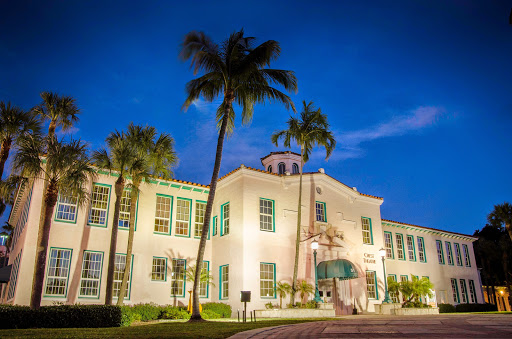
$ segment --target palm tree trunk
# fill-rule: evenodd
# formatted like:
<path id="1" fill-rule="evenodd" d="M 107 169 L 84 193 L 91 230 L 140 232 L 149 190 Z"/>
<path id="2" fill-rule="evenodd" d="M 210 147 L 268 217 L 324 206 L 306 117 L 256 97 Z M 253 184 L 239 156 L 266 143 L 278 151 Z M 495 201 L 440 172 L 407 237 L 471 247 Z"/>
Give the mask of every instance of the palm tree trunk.
<path id="1" fill-rule="evenodd" d="M 6 161 L 7 161 L 12 143 L 12 138 L 5 138 L 2 143 L 0 149 L 0 179 L 2 178 Z"/>
<path id="2" fill-rule="evenodd" d="M 133 187 L 130 194 L 130 208 L 129 231 L 126 258 L 126 262 L 119 294 L 117 304 L 119 306 L 123 305 L 124 299 L 126 293 L 128 280 L 130 273 L 133 245 L 135 226 L 135 219 L 137 198 L 137 194 L 140 184 L 140 180 L 133 180 Z"/>
<path id="3" fill-rule="evenodd" d="M 298 269 L 299 249 L 300 241 L 301 216 L 301 206 L 302 194 L 303 172 L 303 159 L 304 145 L 301 145 L 301 158 L 300 179 L 299 190 L 298 211 L 297 220 L 296 239 L 294 268 L 292 284 L 291 288 L 292 288 L 290 295 L 290 304 L 293 305 L 295 301 L 296 285 L 297 281 Z"/>
<path id="4" fill-rule="evenodd" d="M 53 212 L 57 201 L 58 193 L 58 189 L 55 181 L 51 181 L 49 184 L 46 192 L 45 205 L 44 221 L 41 238 L 37 245 L 36 254 L 35 270 L 30 306 L 33 309 L 40 309 L 45 273 L 46 259 L 50 233 Z"/>
<path id="5" fill-rule="evenodd" d="M 119 217 L 121 201 L 123 192 L 124 191 L 125 181 L 122 173 L 121 173 L 115 184 L 115 191 L 116 197 L 113 220 L 111 238 L 109 254 L 106 289 L 105 305 L 111 305 L 113 296 L 113 285 L 115 266 L 115 256 L 117 244 L 118 228 Z"/>
<path id="6" fill-rule="evenodd" d="M 56 122 L 55 120 L 51 120 L 50 123 L 48 131 L 48 137 L 50 138 L 55 136 Z"/>
<path id="7" fill-rule="evenodd" d="M 512 241 L 512 227 L 510 223 L 505 222 L 505 226 L 506 230 L 507 231 L 510 238 Z"/>
<path id="8" fill-rule="evenodd" d="M 210 185 L 210 189 L 206 207 L 203 226 L 198 251 L 196 263 L 196 267 L 202 268 L 203 259 L 204 255 L 212 210 L 220 168 L 222 156 L 223 146 L 229 114 L 233 100 L 224 98 L 227 102 L 223 117 L 218 139 L 215 162 Z M 189 322 L 199 321 L 203 321 L 199 309 L 199 290 L 201 269 L 196 269 L 193 290 L 193 311 Z M 219 288 L 223 288 L 220 285 Z"/>

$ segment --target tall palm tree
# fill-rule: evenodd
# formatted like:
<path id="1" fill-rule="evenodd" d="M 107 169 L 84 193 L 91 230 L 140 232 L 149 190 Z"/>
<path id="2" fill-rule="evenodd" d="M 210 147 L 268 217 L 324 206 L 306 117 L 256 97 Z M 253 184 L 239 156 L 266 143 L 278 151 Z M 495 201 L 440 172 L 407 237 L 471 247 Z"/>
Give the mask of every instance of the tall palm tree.
<path id="1" fill-rule="evenodd" d="M 116 197 L 114 209 L 108 265 L 107 274 L 105 305 L 111 305 L 113 296 L 113 287 L 115 267 L 115 257 L 117 242 L 121 202 L 127 179 L 137 156 L 137 152 L 127 138 L 124 132 L 114 131 L 106 139 L 106 147 L 93 152 L 92 159 L 95 165 L 99 168 L 105 169 L 111 172 L 115 172 L 119 175 L 114 185 Z"/>
<path id="2" fill-rule="evenodd" d="M 118 297 L 117 305 L 122 305 L 124 301 L 124 297 L 126 293 L 128 279 L 130 274 L 131 261 L 135 228 L 136 203 L 140 190 L 140 186 L 142 182 L 148 183 L 151 176 L 155 176 L 167 179 L 173 176 L 172 168 L 177 164 L 178 159 L 174 149 L 174 140 L 169 134 L 163 133 L 158 135 L 156 128 L 149 126 L 143 127 L 132 123 L 128 127 L 126 134 L 126 138 L 131 146 L 136 151 L 136 155 L 129 169 L 129 173 L 132 179 L 130 198 L 130 208 L 129 231 L 125 267 Z"/>
<path id="3" fill-rule="evenodd" d="M 245 37 L 243 30 L 231 34 L 220 46 L 216 44 L 202 32 L 190 32 L 185 36 L 180 56 L 184 60 L 191 59 L 191 66 L 194 70 L 194 76 L 199 72 L 204 72 L 202 76 L 188 82 L 186 86 L 187 97 L 183 106 L 184 111 L 196 100 L 201 97 L 210 102 L 222 95 L 223 100 L 217 111 L 217 119 L 219 130 L 215 161 L 199 246 L 197 258 L 197 266 L 202 265 L 213 204 L 221 162 L 223 146 L 226 131 L 233 131 L 235 115 L 233 104 L 235 103 L 242 107 L 242 123 L 249 123 L 253 115 L 253 108 L 255 103 L 263 103 L 267 101 L 283 103 L 287 109 L 291 108 L 295 111 L 293 103 L 289 96 L 270 86 L 274 84 L 281 85 L 288 91 L 297 91 L 297 79 L 292 71 L 280 70 L 265 68 L 280 55 L 280 46 L 277 41 L 269 40 L 253 48 L 255 38 Z M 193 296 L 193 312 L 190 321 L 200 321 L 198 289 L 200 281 L 200 271 L 198 270 L 194 281 Z"/>
<path id="4" fill-rule="evenodd" d="M 512 204 L 506 202 L 502 203 L 504 204 L 499 204 L 494 206 L 494 210 L 488 215 L 488 221 L 491 225 L 496 226 L 502 227 L 504 225 L 512 241 Z"/>
<path id="5" fill-rule="evenodd" d="M 35 114 L 40 115 L 43 120 L 49 122 L 48 137 L 54 137 L 56 128 L 60 127 L 64 130 L 68 130 L 79 120 L 78 115 L 80 111 L 76 105 L 76 100 L 69 96 L 60 96 L 56 93 L 50 92 L 42 92 L 40 95 L 42 99 L 42 103 L 32 109 Z"/>
<path id="6" fill-rule="evenodd" d="M 297 277 L 298 271 L 298 262 L 300 239 L 301 215 L 302 186 L 303 178 L 303 165 L 307 162 L 314 146 L 323 146 L 326 151 L 326 161 L 329 157 L 337 144 L 332 133 L 329 129 L 329 124 L 327 120 L 327 115 L 323 114 L 320 108 L 316 108 L 312 101 L 308 103 L 303 100 L 303 109 L 300 114 L 300 118 L 292 117 L 287 121 L 288 129 L 276 132 L 271 137 L 272 142 L 277 146 L 279 139 L 284 138 L 284 146 L 290 148 L 292 141 L 295 141 L 300 148 L 301 152 L 300 179 L 299 189 L 298 210 L 296 236 L 294 270 L 292 282 L 292 291 L 290 294 L 290 303 L 293 304 L 295 299 Z"/>
<path id="7" fill-rule="evenodd" d="M 22 174 L 32 180 L 36 178 L 44 178 L 48 184 L 44 193 L 45 204 L 44 221 L 41 237 L 37 244 L 33 284 L 30 306 L 34 309 L 40 308 L 45 271 L 46 261 L 52 217 L 59 194 L 71 195 L 77 198 L 78 204 L 84 204 L 87 198 L 86 187 L 90 177 L 96 175 L 89 162 L 86 145 L 79 140 L 73 140 L 69 142 L 59 141 L 54 137 L 49 138 L 47 142 L 35 137 L 29 137 L 22 140 L 13 162 L 13 169 L 18 173 Z M 40 154 L 47 154 L 44 158 Z"/>

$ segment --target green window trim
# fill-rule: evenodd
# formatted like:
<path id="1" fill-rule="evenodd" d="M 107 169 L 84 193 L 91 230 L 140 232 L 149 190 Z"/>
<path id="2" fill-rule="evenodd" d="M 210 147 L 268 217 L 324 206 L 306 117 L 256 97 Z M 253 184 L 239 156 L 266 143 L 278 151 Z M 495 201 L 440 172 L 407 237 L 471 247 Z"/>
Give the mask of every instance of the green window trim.
<path id="1" fill-rule="evenodd" d="M 217 227 L 218 225 L 216 224 L 218 219 L 217 216 L 215 216 L 213 217 L 212 226 L 213 230 L 212 234 L 214 234 L 211 236 L 216 236 L 217 234 Z"/>
<path id="2" fill-rule="evenodd" d="M 390 245 L 391 256 L 389 257 L 387 256 L 387 250 L 386 252 L 386 259 L 395 259 L 394 251 L 394 247 L 392 233 L 388 231 L 384 231 L 384 243 L 386 251 L 388 248 L 386 246 L 386 241 L 385 236 L 386 234 L 389 235 L 390 243 L 391 247 Z"/>
<path id="3" fill-rule="evenodd" d="M 438 260 L 439 264 L 445 265 L 445 259 L 443 245 L 441 240 L 436 240 L 436 248 L 438 255 Z M 439 257 L 440 256 L 442 257 Z"/>
<path id="4" fill-rule="evenodd" d="M 454 259 L 453 254 L 452 247 L 450 242 L 446 241 L 445 244 L 446 244 L 447 256 L 448 265 L 454 266 Z"/>
<path id="5" fill-rule="evenodd" d="M 454 300 L 454 303 L 460 303 L 460 296 L 458 286 L 457 279 L 453 278 L 451 278 L 452 296 L 452 297 L 456 296 L 456 300 Z M 455 291 L 454 291 L 453 292 L 453 287 L 455 287 Z M 453 293 L 455 292 L 455 294 Z"/>
<path id="6" fill-rule="evenodd" d="M 392 277 L 395 282 L 397 281 L 397 275 L 395 274 L 388 274 L 388 278 L 391 277 Z"/>
<path id="7" fill-rule="evenodd" d="M 367 289 L 367 294 L 369 294 L 368 286 L 369 288 L 368 281 L 368 273 L 373 273 L 374 283 L 375 294 L 375 298 L 369 297 L 368 296 L 368 300 L 378 300 L 379 298 L 378 286 L 377 277 L 376 271 L 368 270 L 366 270 L 366 276 L 365 274 L 366 279 Z"/>
<path id="8" fill-rule="evenodd" d="M 405 251 L 405 247 L 403 234 L 399 233 L 396 233 L 397 249 L 397 254 L 398 260 L 405 261 L 406 261 Z M 402 252 L 402 256 L 403 258 L 401 260 L 399 253 L 401 249 Z M 398 245 L 398 239 L 400 239 L 401 244 L 401 248 Z"/>
<path id="9" fill-rule="evenodd" d="M 457 266 L 463 267 L 462 255 L 460 245 L 459 243 L 455 243 L 454 241 L 455 252 L 456 256 L 456 260 Z"/>
<path id="10" fill-rule="evenodd" d="M 220 232 L 220 236 L 229 235 L 230 231 L 230 218 L 231 220 L 230 213 L 231 209 L 230 206 L 230 202 L 227 202 L 221 205 L 221 213 Z M 228 209 L 228 217 L 226 221 L 224 218 L 224 210 L 226 207 L 227 205 Z M 228 229 L 226 233 L 225 230 L 224 224 L 227 220 L 228 225 Z"/>
<path id="11" fill-rule="evenodd" d="M 171 277 L 171 295 L 170 293 L 171 298 L 174 297 L 180 297 L 184 298 L 186 294 L 186 277 L 187 261 L 186 259 L 178 258 L 173 258 L 172 261 L 173 262 L 172 267 L 172 273 L 174 276 L 174 261 L 178 262 L 179 261 L 184 262 L 183 269 L 183 292 L 184 293 L 180 294 L 173 293 L 173 284 L 175 279 Z M 178 281 L 178 279 L 175 280 Z"/>
<path id="12" fill-rule="evenodd" d="M 400 275 L 401 281 L 409 281 L 409 279 L 408 275 Z M 404 278 L 406 279 L 403 279 Z"/>
<path id="13" fill-rule="evenodd" d="M 219 300 L 228 300 L 229 298 L 229 264 L 225 264 L 227 265 L 223 265 L 219 266 Z M 227 291 L 227 297 L 223 297 L 224 287 L 224 282 L 222 278 L 222 272 L 224 267 L 227 267 L 228 272 L 227 273 L 228 278 L 227 283 L 228 288 Z"/>
<path id="14" fill-rule="evenodd" d="M 424 238 L 419 236 L 417 236 L 418 246 L 419 262 L 423 263 L 427 263 L 426 251 L 425 246 Z M 423 261 L 421 258 L 421 254 L 423 255 Z M 420 242 L 421 244 L 421 253 L 420 251 Z"/>
<path id="15" fill-rule="evenodd" d="M 134 231 L 137 231 L 138 212 L 139 204 L 140 190 L 137 194 L 137 198 L 135 214 L 135 220 Z M 118 230 L 129 231 L 129 227 L 124 227 L 118 226 Z M 131 191 L 131 188 L 127 188 L 125 187 L 124 191 Z"/>
<path id="16" fill-rule="evenodd" d="M 415 246 L 414 237 L 413 235 L 407 235 L 407 241 L 408 255 L 407 257 L 409 260 L 410 261 L 416 262 L 417 261 L 416 252 Z M 409 245 L 409 239 L 411 239 L 412 250 L 413 254 L 413 259 L 411 259 Z"/>
<path id="17" fill-rule="evenodd" d="M 129 280 L 129 285 L 126 291 L 126 296 L 125 294 L 124 300 L 130 300 L 131 296 L 132 279 L 133 273 L 134 258 L 134 254 L 132 254 L 131 257 L 130 269 Z M 127 254 L 125 253 L 115 253 L 115 255 L 125 256 L 126 258 Z M 118 296 L 113 296 L 113 299 L 118 299 Z"/>
<path id="18" fill-rule="evenodd" d="M 318 222 L 322 222 L 327 223 L 327 222 L 326 203 L 324 202 L 319 201 L 315 201 L 315 220 Z M 323 206 L 322 209 L 322 213 L 323 211 L 321 218 L 322 216 L 323 220 L 319 220 L 319 218 L 317 204 L 319 204 Z"/>
<path id="19" fill-rule="evenodd" d="M 372 222 L 371 218 L 367 217 L 361 217 L 362 229 L 363 244 L 368 245 L 374 245 L 373 238 Z M 368 230 L 364 229 L 364 224 L 365 226 L 364 220 L 368 220 L 368 225 L 369 229 Z M 365 241 L 365 232 L 370 233 L 368 234 L 369 242 Z"/>
<path id="20" fill-rule="evenodd" d="M 45 279 L 43 289 L 43 298 L 67 298 L 67 294 L 69 286 L 69 277 L 71 269 L 72 256 L 73 250 L 72 248 L 50 247 L 48 254 L 49 252 L 49 254 L 47 258 L 46 269 Z M 68 251 L 70 252 L 69 259 L 69 265 L 67 269 L 67 274 L 65 291 L 64 295 L 57 295 L 47 294 L 46 291 L 48 279 L 48 275 L 50 268 L 50 263 L 52 250 L 61 250 Z"/>
<path id="21" fill-rule="evenodd" d="M 6 289 L 6 300 L 9 301 L 15 298 L 16 292 L 17 281 L 19 274 L 19 268 L 21 260 L 23 249 L 21 249 L 19 253 L 17 255 L 12 266 L 9 282 L 9 286 L 7 291 Z"/>
<path id="22" fill-rule="evenodd" d="M 462 244 L 464 255 L 464 262 L 466 267 L 471 267 L 471 262 L 469 249 L 467 245 L 466 244 Z"/>
<path id="23" fill-rule="evenodd" d="M 164 271 L 164 278 L 163 280 L 155 279 L 154 280 L 153 275 L 155 272 L 153 270 L 153 262 L 152 265 L 151 282 L 167 282 L 167 275 L 168 259 L 167 257 L 163 257 L 153 256 L 152 258 L 152 262 L 155 259 L 163 259 L 165 260 Z"/>
<path id="24" fill-rule="evenodd" d="M 268 232 L 272 232 L 275 233 L 275 200 L 264 198 L 260 197 L 259 200 L 260 204 L 259 206 L 260 214 L 259 212 L 260 218 L 260 231 Z M 262 224 L 261 215 L 262 217 L 261 208 L 262 208 L 261 203 L 262 199 L 264 201 L 268 201 L 272 202 L 272 229 L 270 230 L 266 229 L 262 229 Z M 262 214 L 265 215 L 269 215 L 267 214 Z"/>
<path id="25" fill-rule="evenodd" d="M 156 211 L 156 207 L 155 210 L 155 217 L 153 221 L 153 234 L 171 236 L 172 234 L 172 223 L 173 203 L 174 197 L 170 195 L 163 194 L 157 193 L 156 195 L 157 199 L 158 197 L 169 198 L 170 200 L 170 208 L 168 222 L 169 232 L 161 232 L 155 231 L 155 227 Z"/>
<path id="26" fill-rule="evenodd" d="M 197 203 L 204 204 L 205 204 L 205 215 L 206 213 L 206 207 L 207 201 L 197 200 L 195 202 L 196 210 L 194 214 L 194 225 L 196 224 L 195 219 L 196 219 L 197 207 Z M 210 240 L 210 234 L 211 224 L 210 222 L 208 229 L 207 240 Z M 194 230 L 194 237 L 195 239 L 199 239 L 202 237 L 200 236 L 196 236 L 195 233 L 195 227 Z M 202 223 L 201 226 L 202 228 Z M 204 220 L 204 217 L 203 218 Z"/>
<path id="27" fill-rule="evenodd" d="M 55 222 L 65 223 L 72 224 L 77 224 L 77 217 L 79 208 L 78 207 L 78 198 L 74 206 L 75 210 L 74 215 L 74 219 L 72 220 L 60 219 L 57 217 L 59 212 L 59 206 L 61 203 L 60 198 L 61 200 L 62 195 L 59 193 L 57 200 L 57 202 L 55 206 L 54 219 Z M 70 206 L 72 205 L 70 204 L 69 204 Z"/>
<path id="28" fill-rule="evenodd" d="M 82 262 L 81 273 L 78 291 L 78 298 L 81 299 L 100 299 L 101 289 L 102 273 L 103 269 L 104 253 L 103 251 L 84 250 L 83 253 Z M 101 257 L 100 272 L 98 280 L 98 292 L 96 296 L 91 296 L 81 295 L 81 284 L 83 277 L 83 269 L 84 267 L 85 253 L 101 253 Z"/>
<path id="29" fill-rule="evenodd" d="M 204 299 L 208 299 L 209 297 L 209 289 L 210 283 L 206 283 L 206 296 L 201 296 L 201 294 L 200 293 L 199 298 Z M 206 262 L 207 266 L 208 274 L 210 271 L 210 262 L 205 260 L 203 260 L 203 266 Z"/>
<path id="30" fill-rule="evenodd" d="M 177 223 L 180 222 L 185 222 L 183 221 L 178 219 L 177 215 L 176 214 L 175 227 L 175 232 L 174 236 L 179 237 L 190 238 L 191 236 L 192 213 L 192 199 L 180 197 L 177 197 L 177 209 L 176 213 L 178 213 L 178 201 L 182 200 L 184 201 L 188 201 L 189 203 L 189 211 L 188 230 L 187 235 L 178 234 L 177 229 Z"/>
<path id="31" fill-rule="evenodd" d="M 277 298 L 276 287 L 276 263 L 260 262 L 260 286 L 259 291 L 261 300 L 262 299 L 275 299 Z M 273 296 L 263 296 L 261 293 L 262 289 L 261 284 L 262 283 L 261 276 L 261 267 L 262 263 L 264 265 L 271 265 L 273 269 Z M 267 281 L 269 280 L 267 279 L 266 279 Z"/>
<path id="32" fill-rule="evenodd" d="M 90 202 L 88 217 L 87 218 L 87 226 L 99 227 L 106 228 L 108 227 L 109 211 L 112 188 L 112 185 L 95 182 L 93 182 L 91 192 L 94 193 L 94 187 L 96 186 L 107 187 L 108 189 L 107 205 L 105 219 L 105 223 L 103 224 L 90 222 L 91 214 L 93 208 L 92 205 L 92 198 Z"/>

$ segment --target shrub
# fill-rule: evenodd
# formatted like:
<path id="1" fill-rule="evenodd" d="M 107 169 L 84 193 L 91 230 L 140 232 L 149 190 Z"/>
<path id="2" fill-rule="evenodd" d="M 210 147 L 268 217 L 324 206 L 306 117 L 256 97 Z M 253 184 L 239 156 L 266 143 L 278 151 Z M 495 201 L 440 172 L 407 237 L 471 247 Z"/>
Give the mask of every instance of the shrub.
<path id="1" fill-rule="evenodd" d="M 150 304 L 138 304 L 133 306 L 131 311 L 135 314 L 136 320 L 141 321 L 147 321 L 159 319 L 164 309 L 163 307 L 152 303 L 148 303 Z"/>
<path id="2" fill-rule="evenodd" d="M 210 302 L 208 303 L 202 304 L 203 310 L 203 311 L 210 310 L 218 314 L 223 318 L 230 318 L 232 313 L 232 311 L 231 306 L 223 303 Z"/>
<path id="3" fill-rule="evenodd" d="M 179 307 L 168 306 L 163 309 L 161 316 L 161 318 L 166 319 L 188 319 L 190 318 L 190 314 L 184 309 Z"/>
<path id="4" fill-rule="evenodd" d="M 497 311 L 497 306 L 492 304 L 486 303 L 484 304 L 457 304 L 455 308 L 456 312 L 486 312 Z"/>
<path id="5" fill-rule="evenodd" d="M 439 309 L 439 313 L 452 313 L 456 312 L 456 307 L 451 304 L 438 304 Z"/>
<path id="6" fill-rule="evenodd" d="M 127 318 L 123 314 L 122 308 L 117 306 L 95 305 L 61 305 L 59 306 L 44 306 L 37 310 L 32 310 L 26 306 L 0 306 L 0 328 L 45 328 L 82 328 L 87 327 L 91 328 L 106 327 L 120 327 Z"/>
<path id="7" fill-rule="evenodd" d="M 222 317 L 217 313 L 211 310 L 203 310 L 203 312 L 201 312 L 201 317 L 204 319 L 218 319 Z"/>
<path id="8" fill-rule="evenodd" d="M 305 305 L 304 304 L 305 308 L 312 309 L 316 309 L 317 307 L 317 302 L 313 300 L 308 301 Z"/>
<path id="9" fill-rule="evenodd" d="M 272 303 L 270 302 L 269 302 L 265 304 L 265 308 L 268 309 L 273 309 L 274 307 Z"/>
<path id="10" fill-rule="evenodd" d="M 428 305 L 423 303 L 420 301 L 407 301 L 401 306 L 404 308 L 429 308 L 432 307 Z"/>

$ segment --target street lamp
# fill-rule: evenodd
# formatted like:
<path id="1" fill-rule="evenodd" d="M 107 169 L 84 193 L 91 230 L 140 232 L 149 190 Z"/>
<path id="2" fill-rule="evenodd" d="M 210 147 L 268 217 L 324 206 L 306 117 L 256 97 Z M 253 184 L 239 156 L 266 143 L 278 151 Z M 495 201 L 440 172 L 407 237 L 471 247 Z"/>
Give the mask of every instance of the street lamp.
<path id="1" fill-rule="evenodd" d="M 317 266 L 317 260 L 316 260 L 318 245 L 319 247 L 318 241 L 314 240 L 311 244 L 311 248 L 313 249 L 314 258 L 315 278 L 315 297 L 313 300 L 318 303 L 322 301 L 320 297 L 318 286 Z"/>
<path id="2" fill-rule="evenodd" d="M 385 265 L 386 249 L 382 248 L 379 251 L 379 253 L 382 259 L 384 275 L 385 291 L 385 297 L 383 301 L 383 303 L 390 303 L 392 302 L 389 296 L 388 288 L 387 283 L 386 269 Z"/>

